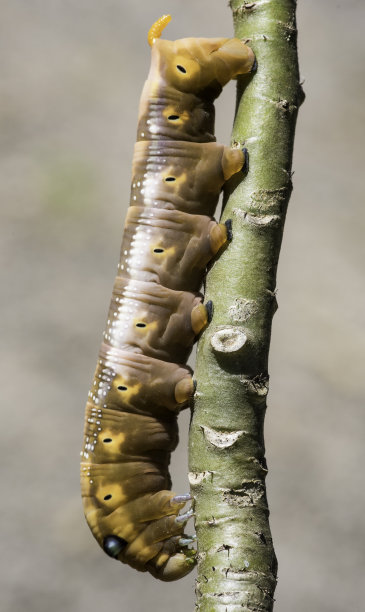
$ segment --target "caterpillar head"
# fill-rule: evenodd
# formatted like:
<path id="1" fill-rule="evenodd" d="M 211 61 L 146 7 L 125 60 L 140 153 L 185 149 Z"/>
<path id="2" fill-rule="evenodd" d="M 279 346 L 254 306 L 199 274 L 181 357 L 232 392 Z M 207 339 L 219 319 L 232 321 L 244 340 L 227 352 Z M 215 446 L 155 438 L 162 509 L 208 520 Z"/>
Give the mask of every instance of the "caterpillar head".
<path id="1" fill-rule="evenodd" d="M 149 79 L 156 81 L 162 79 L 164 84 L 185 93 L 192 93 L 204 96 L 211 94 L 212 99 L 218 96 L 223 86 L 230 80 L 240 74 L 246 74 L 251 71 L 254 63 L 254 55 L 251 49 L 237 38 L 197 39 L 188 38 L 175 41 L 158 40 L 153 44 L 151 68 Z"/>
<path id="2" fill-rule="evenodd" d="M 213 99 L 218 96 L 223 86 L 231 79 L 251 72 L 255 62 L 254 52 L 238 38 L 214 38 L 210 39 L 200 38 L 187 38 L 174 41 L 163 40 L 159 38 L 162 28 L 153 29 L 160 22 L 156 22 L 149 32 L 153 31 L 153 36 L 149 38 L 152 49 L 152 59 L 149 80 L 162 83 L 185 93 L 192 93 Z M 163 28 L 168 21 L 164 19 Z"/>

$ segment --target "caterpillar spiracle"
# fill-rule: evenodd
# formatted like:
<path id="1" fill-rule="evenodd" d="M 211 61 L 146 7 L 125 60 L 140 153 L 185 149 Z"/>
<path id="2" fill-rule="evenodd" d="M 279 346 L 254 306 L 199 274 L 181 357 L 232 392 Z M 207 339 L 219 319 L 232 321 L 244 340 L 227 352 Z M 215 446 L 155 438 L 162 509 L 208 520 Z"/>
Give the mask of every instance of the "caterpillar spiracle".
<path id="1" fill-rule="evenodd" d="M 151 27 L 148 37 L 152 49 L 151 68 L 141 96 L 132 171 L 131 201 L 126 219 L 119 264 L 98 362 L 86 408 L 81 470 L 81 484 L 85 516 L 93 535 L 108 555 L 141 571 L 147 571 L 161 580 L 170 581 L 182 577 L 193 568 L 195 551 L 186 546 L 193 540 L 183 533 L 192 510 L 179 514 L 191 496 L 172 493 L 168 468 L 170 456 L 178 441 L 177 414 L 187 405 L 194 392 L 192 373 L 186 363 L 196 337 L 209 322 L 210 304 L 204 305 L 200 289 L 207 264 L 230 239 L 230 225 L 215 222 L 213 216 L 224 182 L 244 167 L 246 152 L 215 143 L 214 133 L 214 100 L 228 81 L 253 70 L 254 56 L 252 50 L 237 38 L 187 38 L 175 41 L 163 40 L 159 37 L 170 16 L 164 16 Z"/>

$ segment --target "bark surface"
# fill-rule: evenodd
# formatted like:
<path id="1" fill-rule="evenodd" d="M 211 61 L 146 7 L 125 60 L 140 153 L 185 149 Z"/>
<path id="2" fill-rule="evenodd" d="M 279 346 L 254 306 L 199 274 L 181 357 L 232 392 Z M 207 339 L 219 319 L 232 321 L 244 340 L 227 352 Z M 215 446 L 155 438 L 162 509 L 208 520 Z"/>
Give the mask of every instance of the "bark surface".
<path id="1" fill-rule="evenodd" d="M 304 97 L 299 80 L 296 37 L 295 0 L 263 0 L 251 3 L 231 0 L 236 36 L 247 41 L 256 54 L 258 67 L 251 79 L 238 82 L 237 110 L 232 135 L 232 145 L 248 148 L 251 169 L 241 182 L 231 182 L 226 190 L 223 220 L 232 219 L 234 240 L 214 264 L 207 277 L 205 300 L 213 300 L 214 318 L 199 341 L 196 370 L 197 387 L 190 435 L 189 476 L 195 507 L 198 548 L 197 610 L 208 612 L 217 611 L 269 612 L 273 609 L 277 564 L 270 529 L 265 483 L 267 472 L 263 431 L 268 389 L 268 359 L 272 319 L 277 306 L 275 294 L 277 266 L 287 206 L 292 188 L 291 169 L 294 134 L 298 108 Z"/>

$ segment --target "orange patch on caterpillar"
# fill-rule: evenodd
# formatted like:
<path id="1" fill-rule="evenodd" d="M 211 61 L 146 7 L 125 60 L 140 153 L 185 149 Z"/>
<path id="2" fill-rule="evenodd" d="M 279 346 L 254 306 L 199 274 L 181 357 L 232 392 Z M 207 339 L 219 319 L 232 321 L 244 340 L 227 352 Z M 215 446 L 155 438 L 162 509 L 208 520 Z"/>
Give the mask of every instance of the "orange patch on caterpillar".
<path id="1" fill-rule="evenodd" d="M 129 384 L 127 380 L 120 375 L 116 375 L 113 381 L 111 390 L 110 390 L 109 394 L 114 396 L 112 397 L 125 405 L 130 406 L 133 404 L 133 398 L 139 394 L 142 387 L 142 383 Z M 113 399 L 107 397 L 106 400 Z"/>
<path id="2" fill-rule="evenodd" d="M 190 119 L 190 115 L 188 111 L 185 110 L 181 112 L 173 106 L 169 105 L 164 110 L 162 114 L 168 120 L 175 125 L 182 125 Z"/>
<path id="3" fill-rule="evenodd" d="M 102 445 L 103 454 L 110 455 L 117 457 L 122 454 L 122 448 L 124 443 L 126 439 L 126 433 L 119 431 L 115 429 L 108 428 L 104 429 L 99 433 L 98 438 L 98 444 Z"/>
<path id="4" fill-rule="evenodd" d="M 143 334 L 156 330 L 158 326 L 158 322 L 156 321 L 148 322 L 148 323 L 143 320 L 143 317 L 134 318 L 133 325 L 138 332 Z"/>
<path id="5" fill-rule="evenodd" d="M 171 167 L 166 171 L 164 171 L 162 175 L 162 179 L 166 185 L 168 185 L 174 189 L 174 191 L 178 189 L 181 183 L 187 183 L 187 174 L 188 173 L 184 172 L 176 176 L 176 168 Z"/>
<path id="6" fill-rule="evenodd" d="M 166 249 L 162 246 L 155 244 L 150 247 L 151 253 L 154 256 L 168 258 L 176 253 L 176 247 L 171 247 L 167 249 Z"/>
<path id="7" fill-rule="evenodd" d="M 95 486 L 96 490 L 94 495 L 99 505 L 109 512 L 113 511 L 124 504 L 127 499 L 123 492 L 123 489 L 121 485 L 113 482 L 109 483 L 105 482 L 105 484 L 100 484 L 97 486 Z"/>

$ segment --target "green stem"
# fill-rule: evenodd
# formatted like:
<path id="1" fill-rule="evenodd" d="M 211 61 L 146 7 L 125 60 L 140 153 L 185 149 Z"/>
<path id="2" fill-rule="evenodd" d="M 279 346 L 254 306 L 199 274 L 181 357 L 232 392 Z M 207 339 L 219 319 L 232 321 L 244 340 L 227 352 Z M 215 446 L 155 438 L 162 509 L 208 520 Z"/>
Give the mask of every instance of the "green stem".
<path id="1" fill-rule="evenodd" d="M 277 564 L 269 525 L 265 481 L 267 472 L 263 432 L 268 386 L 268 358 L 272 319 L 277 306 L 275 297 L 276 273 L 286 211 L 291 191 L 291 165 L 296 117 L 303 95 L 299 80 L 296 40 L 295 0 L 263 0 L 253 3 L 231 0 L 236 36 L 247 40 L 255 52 L 258 64 L 257 72 L 249 81 L 239 81 L 237 112 L 232 135 L 232 144 L 248 147 L 251 168 L 242 182 L 227 185 L 223 220 L 233 219 L 233 241 L 209 271 L 206 286 L 206 300 L 213 300 L 215 317 L 199 341 L 196 370 L 197 390 L 190 435 L 190 482 L 195 505 L 198 552 L 197 610 L 208 612 L 219 611 L 272 611 L 276 584 Z"/>

